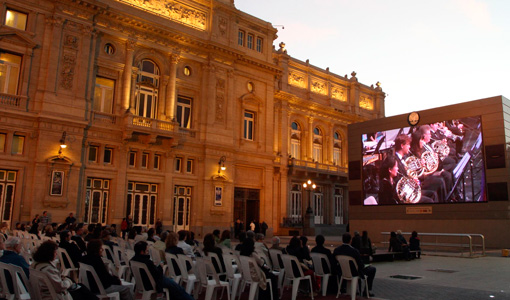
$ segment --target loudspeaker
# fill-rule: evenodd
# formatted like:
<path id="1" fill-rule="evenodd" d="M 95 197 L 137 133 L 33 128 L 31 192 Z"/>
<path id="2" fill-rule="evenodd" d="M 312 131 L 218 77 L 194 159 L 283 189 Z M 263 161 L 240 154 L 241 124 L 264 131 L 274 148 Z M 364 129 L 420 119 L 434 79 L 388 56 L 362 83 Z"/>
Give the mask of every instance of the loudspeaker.
<path id="1" fill-rule="evenodd" d="M 487 183 L 489 201 L 508 201 L 508 190 L 507 183 L 505 182 L 498 182 L 496 183 Z"/>
<path id="2" fill-rule="evenodd" d="M 485 146 L 485 151 L 486 163 L 487 169 L 504 168 L 506 167 L 505 156 L 505 146 L 504 144 L 500 144 L 498 145 L 493 145 Z"/>
<path id="3" fill-rule="evenodd" d="M 357 180 L 361 179 L 361 161 L 357 160 L 359 161 L 350 161 L 349 164 L 349 180 Z"/>

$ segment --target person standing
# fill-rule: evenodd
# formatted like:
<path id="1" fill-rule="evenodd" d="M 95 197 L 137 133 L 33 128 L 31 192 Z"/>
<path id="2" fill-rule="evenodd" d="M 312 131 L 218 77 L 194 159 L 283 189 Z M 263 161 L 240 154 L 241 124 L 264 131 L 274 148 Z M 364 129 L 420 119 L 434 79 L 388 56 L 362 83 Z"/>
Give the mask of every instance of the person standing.
<path id="1" fill-rule="evenodd" d="M 266 222 L 264 220 L 261 224 L 261 233 L 265 236 L 266 236 L 266 232 L 268 228 L 268 226 Z"/>
<path id="2" fill-rule="evenodd" d="M 121 226 L 122 238 L 125 239 L 125 237 L 128 231 L 128 223 L 126 218 L 123 218 L 122 223 L 121 221 Z"/>
<path id="3" fill-rule="evenodd" d="M 40 218 L 40 224 L 41 224 L 43 229 L 45 229 L 48 224 L 50 224 L 50 219 L 47 213 L 47 211 L 43 211 L 42 216 Z"/>
<path id="4" fill-rule="evenodd" d="M 36 214 L 34 218 L 31 223 L 31 227 L 29 231 L 29 233 L 35 234 L 37 235 L 39 234 L 39 230 L 40 218 L 39 214 Z"/>
<path id="5" fill-rule="evenodd" d="M 69 226 L 73 225 L 76 221 L 76 219 L 73 214 L 72 211 L 66 219 L 65 218 L 65 223 L 69 225 Z"/>

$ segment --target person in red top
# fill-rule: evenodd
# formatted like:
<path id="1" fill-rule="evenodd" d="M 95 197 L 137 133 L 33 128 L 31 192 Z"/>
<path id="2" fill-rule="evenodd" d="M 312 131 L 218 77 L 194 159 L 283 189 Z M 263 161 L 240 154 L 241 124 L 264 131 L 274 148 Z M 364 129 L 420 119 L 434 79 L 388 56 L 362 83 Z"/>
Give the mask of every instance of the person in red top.
<path id="1" fill-rule="evenodd" d="M 122 223 L 121 221 L 121 226 L 122 238 L 124 239 L 128 229 L 128 223 L 126 219 L 127 218 L 123 218 Z"/>

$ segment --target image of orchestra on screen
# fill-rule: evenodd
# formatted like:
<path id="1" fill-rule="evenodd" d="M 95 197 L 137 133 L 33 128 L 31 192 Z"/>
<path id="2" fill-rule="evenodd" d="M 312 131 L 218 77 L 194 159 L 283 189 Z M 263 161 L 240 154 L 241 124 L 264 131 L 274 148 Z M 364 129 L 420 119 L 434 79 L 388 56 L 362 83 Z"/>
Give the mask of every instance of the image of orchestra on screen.
<path id="1" fill-rule="evenodd" d="M 482 139 L 481 116 L 475 116 L 432 123 L 377 132 L 371 132 L 362 135 L 363 163 L 362 172 L 364 205 L 430 204 L 435 203 L 455 203 L 486 202 L 485 187 L 484 159 L 482 151 Z"/>

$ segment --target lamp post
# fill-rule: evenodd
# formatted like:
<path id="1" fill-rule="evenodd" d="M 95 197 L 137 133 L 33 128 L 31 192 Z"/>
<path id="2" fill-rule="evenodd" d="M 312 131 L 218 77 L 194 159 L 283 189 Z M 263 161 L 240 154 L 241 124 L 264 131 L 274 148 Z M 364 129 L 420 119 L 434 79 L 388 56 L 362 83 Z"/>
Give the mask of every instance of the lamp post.
<path id="1" fill-rule="evenodd" d="M 309 192 L 308 195 L 308 206 L 306 210 L 305 216 L 303 218 L 303 233 L 306 235 L 315 235 L 314 225 L 313 216 L 313 211 L 311 207 L 311 199 L 312 191 L 316 189 L 316 184 L 314 183 L 309 179 L 304 183 L 303 184 L 303 188 Z"/>
<path id="2" fill-rule="evenodd" d="M 306 210 L 306 214 L 308 215 L 313 213 L 313 211 L 311 207 L 311 192 L 316 189 L 316 185 L 317 184 L 313 183 L 310 179 L 306 181 L 308 182 L 303 183 L 303 188 L 309 192 L 308 202 L 308 206 Z"/>

